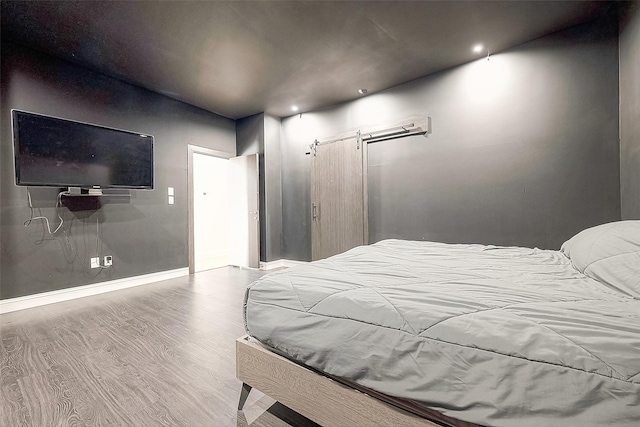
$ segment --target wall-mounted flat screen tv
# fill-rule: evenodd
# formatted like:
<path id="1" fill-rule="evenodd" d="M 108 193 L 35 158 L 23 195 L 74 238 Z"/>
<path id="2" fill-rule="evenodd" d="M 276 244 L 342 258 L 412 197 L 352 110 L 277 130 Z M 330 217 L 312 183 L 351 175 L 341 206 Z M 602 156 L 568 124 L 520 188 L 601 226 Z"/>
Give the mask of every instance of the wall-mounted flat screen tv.
<path id="1" fill-rule="evenodd" d="M 22 186 L 44 186 L 92 188 L 153 189 L 154 181 L 154 138 L 150 135 L 116 129 L 16 110 L 12 110 L 16 184 Z"/>

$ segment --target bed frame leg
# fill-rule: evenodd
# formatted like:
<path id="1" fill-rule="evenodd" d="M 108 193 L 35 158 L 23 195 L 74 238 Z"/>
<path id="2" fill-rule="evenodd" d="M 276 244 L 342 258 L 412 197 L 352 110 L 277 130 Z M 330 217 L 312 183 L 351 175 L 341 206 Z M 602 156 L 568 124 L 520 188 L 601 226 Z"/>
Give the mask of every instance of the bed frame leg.
<path id="1" fill-rule="evenodd" d="M 238 410 L 242 410 L 252 388 L 251 386 L 243 382 L 242 387 L 238 406 Z"/>

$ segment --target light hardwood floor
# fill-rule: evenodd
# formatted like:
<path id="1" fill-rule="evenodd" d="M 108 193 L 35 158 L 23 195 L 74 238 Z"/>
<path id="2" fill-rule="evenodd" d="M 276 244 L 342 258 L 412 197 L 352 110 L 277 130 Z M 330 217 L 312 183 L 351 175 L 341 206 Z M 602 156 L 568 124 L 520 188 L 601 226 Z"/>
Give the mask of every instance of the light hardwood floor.
<path id="1" fill-rule="evenodd" d="M 243 295 L 246 285 L 266 273 L 226 267 L 184 277 L 86 298 L 0 315 L 0 426 L 75 426 L 94 425 L 117 426 L 290 426 L 315 426 L 310 421 L 256 391 L 252 391 L 243 411 L 236 411 L 241 384 L 235 377 L 235 339 L 244 334 L 242 314 Z"/>

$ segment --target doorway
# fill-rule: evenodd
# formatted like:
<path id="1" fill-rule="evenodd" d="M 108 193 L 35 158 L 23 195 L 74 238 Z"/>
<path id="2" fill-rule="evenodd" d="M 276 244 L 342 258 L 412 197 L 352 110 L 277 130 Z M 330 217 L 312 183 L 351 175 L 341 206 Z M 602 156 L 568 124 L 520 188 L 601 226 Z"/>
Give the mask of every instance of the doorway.
<path id="1" fill-rule="evenodd" d="M 230 216 L 230 204 L 228 186 L 228 159 L 195 152 L 193 156 L 193 177 L 194 229 L 195 263 L 194 268 L 195 272 L 207 270 L 229 265 L 230 232 L 229 228 Z"/>
<path id="2" fill-rule="evenodd" d="M 258 154 L 236 157 L 231 154 L 196 146 L 188 145 L 188 172 L 189 216 L 189 273 L 230 265 L 248 268 L 259 268 L 259 185 Z"/>

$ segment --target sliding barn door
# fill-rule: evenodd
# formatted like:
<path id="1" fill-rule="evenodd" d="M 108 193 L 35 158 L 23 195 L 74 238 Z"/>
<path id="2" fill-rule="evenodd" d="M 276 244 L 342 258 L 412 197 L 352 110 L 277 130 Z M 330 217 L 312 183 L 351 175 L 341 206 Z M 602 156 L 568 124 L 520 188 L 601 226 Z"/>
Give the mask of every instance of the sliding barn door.
<path id="1" fill-rule="evenodd" d="M 343 252 L 356 246 L 366 244 L 368 240 L 366 185 L 366 145 L 358 137 L 316 146 L 315 150 L 311 154 L 311 192 L 312 214 L 312 260 L 322 259 Z"/>

